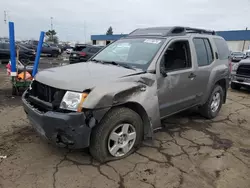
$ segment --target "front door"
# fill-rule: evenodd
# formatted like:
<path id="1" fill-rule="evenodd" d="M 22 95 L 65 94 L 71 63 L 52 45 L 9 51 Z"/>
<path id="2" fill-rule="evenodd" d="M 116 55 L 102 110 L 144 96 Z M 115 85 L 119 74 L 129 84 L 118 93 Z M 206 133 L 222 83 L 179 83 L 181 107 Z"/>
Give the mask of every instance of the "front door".
<path id="1" fill-rule="evenodd" d="M 191 55 L 190 50 L 189 39 L 182 39 L 180 40 L 174 40 L 169 43 L 166 48 L 158 64 L 161 68 L 165 70 L 166 74 L 165 76 L 162 74 L 158 74 L 158 78 L 157 82 L 158 86 L 158 96 L 159 100 L 160 112 L 162 118 L 187 108 L 191 107 L 197 103 L 197 98 L 196 87 L 200 87 L 195 84 L 196 82 L 196 71 L 195 73 L 196 67 L 192 63 Z"/>

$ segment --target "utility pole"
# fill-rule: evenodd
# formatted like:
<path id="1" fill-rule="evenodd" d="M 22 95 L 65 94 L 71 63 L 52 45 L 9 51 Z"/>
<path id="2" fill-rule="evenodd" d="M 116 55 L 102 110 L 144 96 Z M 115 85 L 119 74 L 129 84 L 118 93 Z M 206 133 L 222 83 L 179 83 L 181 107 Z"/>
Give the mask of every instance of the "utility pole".
<path id="1" fill-rule="evenodd" d="M 53 42 L 53 32 L 52 34 L 53 30 L 53 17 L 50 17 L 51 21 L 51 38 Z"/>
<path id="2" fill-rule="evenodd" d="M 7 29 L 8 27 L 7 27 L 7 23 L 10 19 L 9 19 L 8 11 L 7 10 L 4 10 L 4 23 L 6 25 L 6 36 L 4 36 L 4 39 L 6 37 L 7 38 L 8 35 L 8 29 Z M 5 28 L 4 28 L 5 31 Z M 5 32 L 4 32 L 5 33 Z M 4 34 L 5 35 L 5 34 Z"/>
<path id="3" fill-rule="evenodd" d="M 242 52 L 244 52 L 245 44 L 246 41 L 244 39 L 242 50 Z M 248 28 L 247 26 L 245 30 L 246 30 L 247 32 Z"/>
<path id="4" fill-rule="evenodd" d="M 4 23 L 7 24 L 7 11 L 4 11 Z"/>
<path id="5" fill-rule="evenodd" d="M 86 44 L 86 22 L 84 20 L 84 41 Z"/>

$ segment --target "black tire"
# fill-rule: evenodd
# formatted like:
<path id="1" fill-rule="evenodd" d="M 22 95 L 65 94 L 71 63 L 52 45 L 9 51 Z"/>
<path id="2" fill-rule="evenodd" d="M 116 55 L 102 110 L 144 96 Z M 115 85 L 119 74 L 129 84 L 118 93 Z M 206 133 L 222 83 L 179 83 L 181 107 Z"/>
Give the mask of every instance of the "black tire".
<path id="1" fill-rule="evenodd" d="M 241 86 L 240 84 L 235 83 L 231 82 L 231 88 L 235 90 L 240 90 Z"/>
<path id="2" fill-rule="evenodd" d="M 128 108 L 122 107 L 124 108 L 115 108 L 110 110 L 101 121 L 100 124 L 95 127 L 94 128 L 91 135 L 90 147 L 89 148 L 91 155 L 97 160 L 101 162 L 105 162 L 109 161 L 116 160 L 127 157 L 129 155 L 135 151 L 140 145 L 142 141 L 143 137 L 143 125 L 141 117 L 135 112 L 132 110 Z M 108 139 L 110 134 L 114 128 L 118 125 L 124 123 L 128 123 L 134 126 L 136 134 L 136 137 L 134 145 L 132 149 L 126 154 L 120 157 L 115 157 L 110 154 L 108 150 Z"/>
<path id="3" fill-rule="evenodd" d="M 59 52 L 52 52 L 52 55 L 50 56 L 57 58 L 59 56 Z"/>
<path id="4" fill-rule="evenodd" d="M 200 114 L 206 118 L 208 119 L 212 119 L 216 117 L 218 114 L 221 108 L 224 98 L 224 93 L 223 88 L 219 85 L 215 85 L 215 86 L 207 101 L 204 105 L 201 106 L 200 110 Z M 212 111 L 211 106 L 213 99 L 213 97 L 218 91 L 220 95 L 220 101 L 219 106 L 215 112 Z"/>

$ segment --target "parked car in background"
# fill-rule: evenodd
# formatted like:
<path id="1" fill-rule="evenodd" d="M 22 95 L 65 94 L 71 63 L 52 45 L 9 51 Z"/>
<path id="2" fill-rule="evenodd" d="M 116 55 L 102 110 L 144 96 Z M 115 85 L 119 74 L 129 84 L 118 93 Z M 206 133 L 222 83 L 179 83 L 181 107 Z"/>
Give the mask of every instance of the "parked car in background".
<path id="1" fill-rule="evenodd" d="M 73 51 L 74 48 L 72 47 L 70 47 L 66 49 L 66 53 L 69 54 Z"/>
<path id="2" fill-rule="evenodd" d="M 250 58 L 250 50 L 248 50 L 244 53 L 246 54 L 246 58 Z"/>
<path id="3" fill-rule="evenodd" d="M 51 56 L 56 57 L 61 54 L 61 49 L 57 47 L 54 47 L 49 44 L 45 42 L 44 42 L 42 46 L 42 50 L 41 53 L 47 55 Z M 28 48 L 32 49 L 37 50 L 38 41 L 34 40 L 30 40 L 25 43 L 23 45 Z"/>
<path id="4" fill-rule="evenodd" d="M 35 56 L 36 54 L 35 50 L 27 48 L 21 44 L 17 44 L 16 47 L 16 49 L 19 48 L 19 59 L 23 59 L 33 61 L 35 60 Z M 3 62 L 9 63 L 8 62 L 10 58 L 10 44 L 8 43 L 0 43 L 0 60 Z M 16 54 L 17 56 L 17 53 Z"/>
<path id="5" fill-rule="evenodd" d="M 92 45 L 86 44 L 75 44 L 74 49 L 73 47 L 73 51 L 81 51 L 85 48 L 89 46 L 93 46 Z"/>
<path id="6" fill-rule="evenodd" d="M 226 42 L 222 37 L 215 35 L 215 32 L 192 28 L 180 27 L 159 27 L 153 28 L 137 29 L 129 35 L 114 42 L 97 53 L 87 62 L 53 68 L 38 72 L 29 89 L 25 91 L 22 97 L 24 109 L 37 133 L 56 145 L 73 149 L 89 147 L 90 152 L 94 158 L 101 162 L 109 161 L 124 158 L 138 149 L 144 139 L 153 138 L 154 131 L 162 127 L 162 120 L 172 115 L 196 106 L 205 118 L 212 119 L 218 115 L 222 106 L 226 102 L 230 71 L 229 50 Z"/>
<path id="7" fill-rule="evenodd" d="M 91 45 L 87 46 L 80 51 L 73 51 L 70 53 L 69 60 L 70 64 L 75 63 L 81 62 L 85 62 L 89 60 L 89 59 L 103 48 L 102 46 L 89 46 Z"/>
<path id="8" fill-rule="evenodd" d="M 231 74 L 231 88 L 237 90 L 238 90 L 242 87 L 246 87 L 250 88 L 250 59 L 246 59 L 242 60 L 238 63 L 233 66 Z"/>
<path id="9" fill-rule="evenodd" d="M 231 61 L 234 62 L 238 62 L 247 57 L 246 56 L 243 52 L 232 52 L 231 55 Z"/>

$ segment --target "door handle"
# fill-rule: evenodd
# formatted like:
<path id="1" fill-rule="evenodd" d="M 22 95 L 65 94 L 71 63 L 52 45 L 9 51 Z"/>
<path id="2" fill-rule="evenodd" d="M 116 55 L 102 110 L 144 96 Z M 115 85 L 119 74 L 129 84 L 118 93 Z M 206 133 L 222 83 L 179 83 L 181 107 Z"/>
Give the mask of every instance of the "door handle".
<path id="1" fill-rule="evenodd" d="M 190 78 L 195 78 L 197 76 L 193 73 L 189 73 L 191 74 L 187 77 Z"/>

